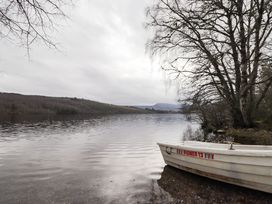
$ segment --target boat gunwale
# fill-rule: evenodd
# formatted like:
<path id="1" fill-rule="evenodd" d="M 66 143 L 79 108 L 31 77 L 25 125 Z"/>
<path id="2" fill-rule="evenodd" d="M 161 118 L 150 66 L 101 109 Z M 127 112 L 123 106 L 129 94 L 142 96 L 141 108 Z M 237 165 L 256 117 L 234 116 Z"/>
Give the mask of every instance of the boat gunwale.
<path id="1" fill-rule="evenodd" d="M 197 141 L 187 140 L 189 141 L 184 141 L 183 144 L 198 144 L 198 146 L 206 146 L 204 145 L 208 144 L 216 146 L 230 145 L 231 143 L 221 143 L 205 142 Z M 272 146 L 272 145 L 254 145 L 240 144 L 232 143 L 235 147 L 251 148 L 271 148 L 270 150 L 272 150 Z M 268 149 L 264 149 L 266 150 Z"/>
<path id="2" fill-rule="evenodd" d="M 271 168 L 272 166 L 272 164 L 268 166 L 269 165 L 259 164 L 254 163 L 242 162 L 236 162 L 223 160 L 216 158 L 215 158 L 211 160 L 208 159 L 208 160 L 204 158 L 195 157 L 187 156 L 189 157 L 183 156 L 185 158 L 195 159 L 196 161 L 198 160 L 202 160 L 211 162 L 215 162 L 228 164 L 239 165 L 244 165 L 256 167 L 260 167 Z M 170 153 L 178 156 L 180 156 L 180 155 L 174 152 Z M 166 152 L 166 153 L 168 152 L 164 151 L 162 152 Z M 184 159 L 183 161 L 185 161 Z"/>
<path id="3" fill-rule="evenodd" d="M 157 143 L 159 146 L 172 147 L 172 148 L 188 150 L 195 151 L 199 151 L 209 153 L 213 153 L 221 155 L 237 156 L 246 157 L 272 157 L 272 150 L 261 150 L 235 149 L 234 150 L 218 148 L 201 146 L 192 146 L 184 144 L 180 145 L 174 145 L 162 143 Z"/>

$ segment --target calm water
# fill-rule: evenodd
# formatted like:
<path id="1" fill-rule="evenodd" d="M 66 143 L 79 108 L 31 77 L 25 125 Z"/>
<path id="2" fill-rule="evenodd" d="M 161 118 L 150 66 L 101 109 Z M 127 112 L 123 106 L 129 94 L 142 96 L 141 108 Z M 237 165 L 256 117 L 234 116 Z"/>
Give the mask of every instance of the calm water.
<path id="1" fill-rule="evenodd" d="M 0 203 L 167 203 L 173 200 L 169 193 L 159 187 L 157 181 L 160 177 L 165 165 L 156 142 L 181 143 L 183 133 L 189 124 L 182 115 L 170 114 L 168 115 L 131 115 L 115 116 L 79 121 L 27 124 L 18 124 L 10 126 L 0 126 Z"/>

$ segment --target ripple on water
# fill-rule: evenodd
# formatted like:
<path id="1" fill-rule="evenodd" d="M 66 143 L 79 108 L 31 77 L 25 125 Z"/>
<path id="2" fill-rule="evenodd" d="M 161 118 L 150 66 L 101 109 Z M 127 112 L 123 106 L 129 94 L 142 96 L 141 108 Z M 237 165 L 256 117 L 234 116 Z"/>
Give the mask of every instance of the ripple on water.
<path id="1" fill-rule="evenodd" d="M 60 175 L 62 175 L 65 173 L 63 168 L 57 168 L 51 167 L 53 168 L 44 168 L 31 170 L 31 171 L 28 169 L 21 170 L 21 171 L 17 173 L 16 177 L 17 177 L 18 182 L 26 183 L 27 182 L 43 181 L 48 180 L 55 178 Z"/>
<path id="2" fill-rule="evenodd" d="M 143 203 L 152 203 L 161 204 L 172 203 L 174 199 L 171 196 L 171 195 L 166 192 L 159 187 L 156 181 L 153 181 L 147 185 L 142 185 L 144 186 L 138 185 L 137 188 L 138 190 L 130 192 L 127 196 L 125 200 L 125 203 L 133 203 L 131 204 L 138 203 L 136 204 Z"/>
<path id="3" fill-rule="evenodd" d="M 92 120 L 50 123 L 46 124 L 32 124 L 28 126 L 20 124 L 5 129 L 5 139 L 0 137 L 0 195 L 5 194 L 5 197 L 0 196 L 0 203 L 20 203 L 49 203 L 78 203 L 72 199 L 81 197 L 81 192 L 85 192 L 82 196 L 91 202 L 94 198 L 111 203 L 147 203 L 157 196 L 159 198 L 160 194 L 156 189 L 156 185 L 152 182 L 158 178 L 164 164 L 157 143 L 162 137 L 165 141 L 169 138 L 178 140 L 180 136 L 180 122 L 177 115 L 167 116 L 158 115 L 150 116 L 140 115 L 138 116 L 115 116 Z M 173 118 L 171 128 L 178 131 L 169 131 L 169 120 L 163 117 Z M 159 199 L 152 203 L 161 203 Z"/>
<path id="4" fill-rule="evenodd" d="M 152 180 L 156 180 L 160 179 L 161 175 L 162 172 L 160 171 L 156 172 L 150 172 L 148 176 L 149 179 Z"/>

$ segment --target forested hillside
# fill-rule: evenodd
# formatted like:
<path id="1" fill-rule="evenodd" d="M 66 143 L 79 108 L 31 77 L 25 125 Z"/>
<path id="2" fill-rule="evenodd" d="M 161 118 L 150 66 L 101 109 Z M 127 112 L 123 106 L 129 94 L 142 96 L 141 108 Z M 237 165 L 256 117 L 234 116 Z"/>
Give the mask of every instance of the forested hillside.
<path id="1" fill-rule="evenodd" d="M 147 111 L 132 107 L 120 106 L 93 101 L 82 99 L 77 98 L 57 97 L 35 96 L 31 95 L 25 95 L 9 93 L 0 93 L 0 120 L 3 121 L 21 120 L 42 119 L 53 119 L 57 117 L 80 116 L 88 117 L 93 116 L 99 115 L 114 114 L 121 114 L 144 113 L 150 113 Z"/>

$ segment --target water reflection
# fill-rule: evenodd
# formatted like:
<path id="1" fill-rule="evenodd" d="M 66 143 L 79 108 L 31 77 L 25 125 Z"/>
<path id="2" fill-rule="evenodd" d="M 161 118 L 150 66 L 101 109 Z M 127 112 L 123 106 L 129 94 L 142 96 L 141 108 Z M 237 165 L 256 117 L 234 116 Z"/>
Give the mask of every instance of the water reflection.
<path id="1" fill-rule="evenodd" d="M 165 166 L 161 177 L 158 181 L 158 185 L 172 196 L 174 203 L 195 203 L 200 204 L 215 203 L 230 204 L 228 203 L 266 204 L 270 204 L 272 199 L 272 195 L 228 184 L 216 181 L 206 178 L 185 172 L 175 168 L 169 166 Z"/>
<path id="2" fill-rule="evenodd" d="M 27 124 L 1 125 L 0 130 L 0 203 L 128 203 L 166 203 L 172 199 L 170 195 L 159 187 L 156 182 L 165 166 L 156 142 L 180 143 L 182 136 L 182 132 L 188 124 L 181 115 L 170 114 L 168 115 L 130 115 L 102 117 L 85 120 L 60 121 Z"/>

